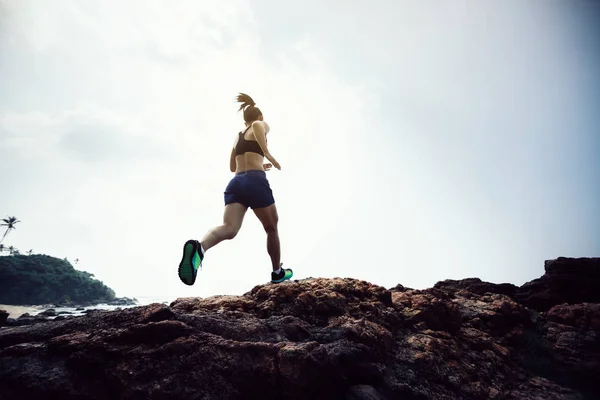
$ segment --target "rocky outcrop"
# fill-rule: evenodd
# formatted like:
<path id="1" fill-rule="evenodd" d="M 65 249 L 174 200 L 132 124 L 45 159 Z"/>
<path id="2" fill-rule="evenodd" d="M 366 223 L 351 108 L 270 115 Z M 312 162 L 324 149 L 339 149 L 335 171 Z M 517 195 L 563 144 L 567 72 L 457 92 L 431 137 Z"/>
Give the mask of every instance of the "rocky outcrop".
<path id="1" fill-rule="evenodd" d="M 546 311 L 555 306 L 563 303 L 574 304 L 585 303 L 600 303 L 600 291 L 598 285 L 600 281 L 600 258 L 579 258 L 575 259 L 562 257 L 555 260 L 549 260 L 545 262 L 545 274 L 540 278 L 527 283 L 520 287 L 515 297 L 521 303 L 539 311 Z"/>
<path id="2" fill-rule="evenodd" d="M 116 306 L 131 306 L 136 305 L 138 304 L 138 300 L 134 298 L 131 298 L 124 297 L 120 298 L 116 298 L 113 300 L 106 303 L 106 304 Z"/>
<path id="3" fill-rule="evenodd" d="M 600 303 L 600 291 L 596 285 L 600 280 L 600 258 L 567 258 L 561 257 L 557 259 L 545 261 L 545 274 L 541 277 L 525 284 L 520 287 L 508 283 L 496 284 L 482 281 L 478 278 L 471 278 L 460 280 L 447 280 L 436 283 L 433 287 L 449 293 L 455 293 L 461 290 L 465 290 L 482 295 L 488 293 L 503 294 L 512 297 L 522 304 L 536 311 L 547 311 L 554 306 L 564 303 L 573 304 L 586 303 Z"/>
<path id="4" fill-rule="evenodd" d="M 433 287 L 449 293 L 455 293 L 461 290 L 465 290 L 482 295 L 487 293 L 498 294 L 503 294 L 509 296 L 514 296 L 518 289 L 518 287 L 512 284 L 506 283 L 500 284 L 496 284 L 482 281 L 478 278 L 466 278 L 468 279 L 456 280 L 446 280 L 436 283 Z"/>
<path id="5" fill-rule="evenodd" d="M 33 325 L 0 329 L 0 392 L 3 399 L 49 398 L 76 399 L 321 399 L 383 400 L 388 399 L 600 399 L 600 304 L 585 296 L 560 300 L 559 293 L 570 293 L 568 289 L 553 287 L 554 277 L 541 279 L 537 286 L 525 285 L 517 290 L 475 280 L 446 281 L 426 290 L 407 289 L 399 285 L 391 290 L 354 279 L 313 279 L 257 286 L 245 295 L 179 299 L 169 305 L 156 304 L 111 312 L 98 311 L 85 316 Z M 524 303 L 536 297 L 535 287 L 541 289 L 551 307 L 538 312 L 538 302 Z M 569 284 L 582 286 L 570 275 Z"/>
<path id="6" fill-rule="evenodd" d="M 0 326 L 3 326 L 8 318 L 10 314 L 5 310 L 0 310 Z"/>
<path id="7" fill-rule="evenodd" d="M 6 326 L 23 326 L 41 323 L 51 321 L 47 315 L 42 314 L 38 314 L 33 316 L 28 313 L 25 313 L 17 318 L 8 318 L 5 323 Z"/>
<path id="8" fill-rule="evenodd" d="M 51 308 L 49 309 L 47 309 L 42 312 L 38 314 L 39 316 L 50 317 L 55 317 L 58 315 L 55 309 Z"/>

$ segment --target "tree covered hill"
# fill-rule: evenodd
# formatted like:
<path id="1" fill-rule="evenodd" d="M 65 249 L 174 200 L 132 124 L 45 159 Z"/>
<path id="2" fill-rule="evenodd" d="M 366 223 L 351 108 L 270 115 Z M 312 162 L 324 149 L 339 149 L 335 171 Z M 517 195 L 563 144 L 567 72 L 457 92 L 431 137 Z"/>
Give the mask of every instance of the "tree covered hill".
<path id="1" fill-rule="evenodd" d="M 87 272 L 76 270 L 68 261 L 45 255 L 15 255 L 0 257 L 0 303 L 18 305 L 53 304 L 76 305 L 94 304 L 115 301 L 115 292 Z"/>

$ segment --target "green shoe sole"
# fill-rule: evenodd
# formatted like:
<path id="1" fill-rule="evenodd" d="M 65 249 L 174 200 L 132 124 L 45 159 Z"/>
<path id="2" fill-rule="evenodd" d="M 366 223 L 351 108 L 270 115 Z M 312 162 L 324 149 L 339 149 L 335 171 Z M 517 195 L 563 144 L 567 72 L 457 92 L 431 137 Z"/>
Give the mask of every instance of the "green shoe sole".
<path id="1" fill-rule="evenodd" d="M 189 240 L 184 244 L 182 259 L 179 265 L 178 272 L 179 277 L 182 282 L 187 285 L 193 285 L 195 282 L 197 274 L 197 270 L 202 261 L 199 255 L 200 251 L 199 244 L 196 240 Z"/>

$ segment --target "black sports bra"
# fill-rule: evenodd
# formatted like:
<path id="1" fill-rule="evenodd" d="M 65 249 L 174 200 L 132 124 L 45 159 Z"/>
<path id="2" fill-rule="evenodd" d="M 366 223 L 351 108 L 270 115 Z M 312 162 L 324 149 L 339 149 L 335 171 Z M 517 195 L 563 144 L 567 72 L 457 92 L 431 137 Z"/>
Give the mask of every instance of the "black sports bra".
<path id="1" fill-rule="evenodd" d="M 243 137 L 250 127 L 249 127 L 243 132 L 239 132 L 240 137 L 235 147 L 235 155 L 241 155 L 247 152 L 252 152 L 257 153 L 264 157 L 264 153 L 257 141 L 251 140 L 247 140 Z"/>

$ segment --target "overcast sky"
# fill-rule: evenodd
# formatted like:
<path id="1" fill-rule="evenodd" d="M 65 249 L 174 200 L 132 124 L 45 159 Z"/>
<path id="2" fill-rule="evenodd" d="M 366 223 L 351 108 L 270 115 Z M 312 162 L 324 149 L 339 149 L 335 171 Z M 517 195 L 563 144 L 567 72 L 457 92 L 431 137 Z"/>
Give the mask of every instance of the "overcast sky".
<path id="1" fill-rule="evenodd" d="M 269 0 L 175 1 L 0 0 L 0 217 L 17 216 L 21 221 L 3 244 L 80 262 L 76 267 L 93 273 L 121 296 L 201 296 L 242 293 L 270 279 L 270 265 L 263 228 L 250 211 L 238 236 L 210 250 L 194 287 L 183 286 L 176 274 L 183 244 L 188 238 L 201 238 L 208 229 L 222 222 L 224 188 L 230 179 L 229 156 L 235 135 L 244 125 L 233 99 L 239 91 L 252 95 L 271 126 L 268 145 L 283 169 L 267 172 L 279 210 L 283 265 L 293 269 L 296 277 L 354 277 L 385 286 L 431 287 L 437 280 L 477 277 L 487 281 L 520 284 L 543 275 L 543 260 L 559 257 L 600 256 L 600 1 L 560 1 L 308 1 L 296 2 Z"/>

